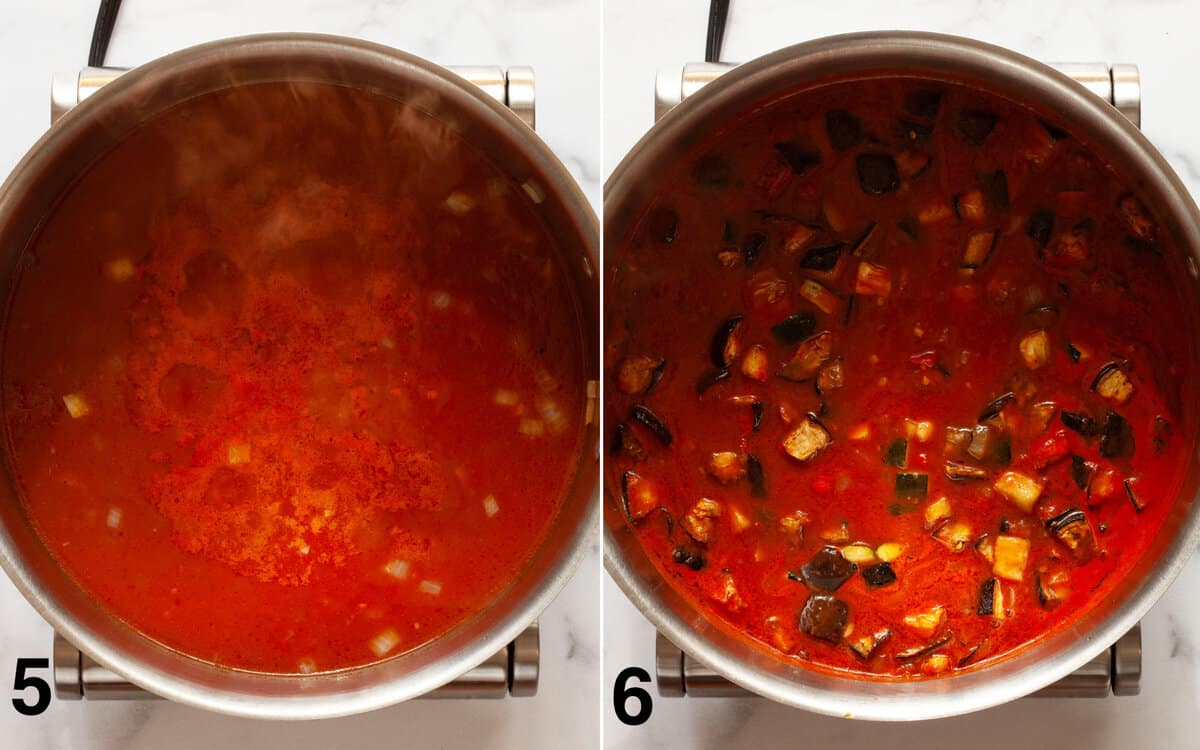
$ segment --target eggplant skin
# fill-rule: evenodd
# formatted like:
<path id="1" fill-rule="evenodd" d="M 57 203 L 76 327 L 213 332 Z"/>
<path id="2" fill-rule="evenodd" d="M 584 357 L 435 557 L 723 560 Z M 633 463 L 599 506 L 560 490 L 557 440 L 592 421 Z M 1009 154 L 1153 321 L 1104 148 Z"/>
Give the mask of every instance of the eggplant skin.
<path id="1" fill-rule="evenodd" d="M 840 643 L 845 626 L 849 618 L 849 606 L 843 601 L 828 594 L 815 593 L 809 596 L 799 616 L 799 629 L 814 638 L 836 644 Z"/>
<path id="2" fill-rule="evenodd" d="M 731 347 L 731 340 L 736 342 L 735 337 L 744 319 L 743 315 L 736 315 L 721 323 L 714 335 L 711 343 L 710 356 L 714 365 L 719 368 L 728 367 L 736 354 L 736 343 Z"/>
<path id="3" fill-rule="evenodd" d="M 893 583 L 898 579 L 891 565 L 886 562 L 881 562 L 867 568 L 862 571 L 863 578 L 870 588 L 880 588 Z"/>
<path id="4" fill-rule="evenodd" d="M 977 610 L 977 614 L 983 616 L 990 616 L 994 614 L 994 599 L 995 587 L 997 582 L 995 578 L 990 578 L 982 584 L 978 600 Z"/>
<path id="5" fill-rule="evenodd" d="M 805 583 L 812 588 L 831 592 L 836 590 L 858 571 L 858 566 L 845 558 L 836 547 L 825 546 L 814 555 L 801 569 L 801 574 Z"/>
<path id="6" fill-rule="evenodd" d="M 760 498 L 768 496 L 764 470 L 760 460 L 754 453 L 748 453 L 746 460 L 747 478 L 750 484 L 751 494 L 754 497 Z"/>
<path id="7" fill-rule="evenodd" d="M 1107 412 L 1102 430 L 1099 451 L 1101 456 L 1108 458 L 1131 456 L 1134 452 L 1135 448 L 1134 438 L 1131 426 L 1123 417 L 1113 412 Z"/>
<path id="8" fill-rule="evenodd" d="M 639 404 L 631 408 L 630 420 L 640 423 L 647 429 L 666 447 L 670 446 L 673 440 L 672 433 L 663 421 L 646 406 Z"/>
<path id="9" fill-rule="evenodd" d="M 795 314 L 772 326 L 771 331 L 774 338 L 780 345 L 795 345 L 812 335 L 816 327 L 816 321 L 813 316 L 802 314 Z"/>
<path id="10" fill-rule="evenodd" d="M 703 553 L 698 551 L 690 550 L 683 546 L 679 546 L 674 549 L 672 553 L 672 559 L 677 563 L 685 566 L 694 571 L 701 571 L 707 564 L 707 560 Z"/>
<path id="11" fill-rule="evenodd" d="M 865 153 L 858 156 L 855 163 L 860 186 L 863 192 L 868 195 L 877 196 L 893 192 L 899 188 L 900 184 L 899 172 L 894 159 L 891 155 L 879 153 Z"/>
<path id="12" fill-rule="evenodd" d="M 1015 394 L 1010 391 L 998 397 L 985 406 L 978 417 L 977 422 L 981 424 L 986 422 L 998 416 L 1005 406 L 1009 403 L 1015 400 Z"/>

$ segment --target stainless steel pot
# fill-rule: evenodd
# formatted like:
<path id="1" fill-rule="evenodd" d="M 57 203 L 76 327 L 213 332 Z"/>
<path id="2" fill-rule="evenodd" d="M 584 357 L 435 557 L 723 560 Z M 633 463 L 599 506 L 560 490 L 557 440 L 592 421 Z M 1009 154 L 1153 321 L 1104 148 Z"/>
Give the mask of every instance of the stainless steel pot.
<path id="1" fill-rule="evenodd" d="M 584 352 L 598 352 L 598 228 L 595 214 L 562 164 L 518 117 L 468 81 L 420 58 L 375 44 L 326 36 L 285 34 L 230 39 L 183 50 L 123 74 L 62 116 L 22 160 L 0 190 L 0 287 L 8 297 L 18 258 L 59 196 L 85 168 L 138 124 L 181 101 L 214 90 L 255 82 L 300 80 L 364 88 L 413 105 L 456 129 L 529 193 L 562 255 L 579 304 Z M 375 709 L 427 693 L 459 676 L 499 651 L 536 618 L 573 574 L 597 525 L 598 429 L 592 416 L 572 486 L 546 539 L 526 566 L 488 608 L 427 645 L 383 662 L 330 674 L 295 676 L 258 674 L 217 667 L 165 647 L 121 623 L 73 583 L 47 551 L 26 518 L 7 467 L 0 482 L 0 563 L 25 596 L 59 633 L 103 665 L 148 691 L 191 705 L 242 716 L 289 719 L 332 717 Z M 589 399 L 595 395 L 599 363 L 593 359 L 587 366 Z"/>
<path id="2" fill-rule="evenodd" d="M 605 185 L 605 234 L 609 249 L 623 241 L 679 158 L 734 117 L 766 101 L 819 81 L 891 74 L 921 75 L 967 83 L 1062 115 L 1109 163 L 1136 182 L 1159 212 L 1165 228 L 1185 254 L 1191 283 L 1196 283 L 1200 256 L 1200 213 L 1171 167 L 1127 118 L 1063 74 L 1014 52 L 968 39 L 923 33 L 877 32 L 824 38 L 780 50 L 726 72 L 665 114 L 622 161 Z M 1133 627 L 1172 583 L 1200 538 L 1200 461 L 1192 459 L 1181 495 L 1153 545 L 1111 595 L 1064 630 L 990 666 L 937 679 L 905 682 L 866 680 L 808 670 L 776 658 L 736 637 L 686 600 L 658 574 L 620 509 L 618 482 L 605 478 L 605 559 L 608 572 L 651 622 L 682 650 L 740 686 L 774 700 L 824 714 L 878 720 L 917 720 L 961 714 L 1000 704 L 1032 693 L 1075 671 Z M 1198 401 L 1193 393 L 1184 406 L 1188 423 L 1196 425 Z M 1200 331 L 1196 316 L 1180 323 L 1193 337 Z"/>

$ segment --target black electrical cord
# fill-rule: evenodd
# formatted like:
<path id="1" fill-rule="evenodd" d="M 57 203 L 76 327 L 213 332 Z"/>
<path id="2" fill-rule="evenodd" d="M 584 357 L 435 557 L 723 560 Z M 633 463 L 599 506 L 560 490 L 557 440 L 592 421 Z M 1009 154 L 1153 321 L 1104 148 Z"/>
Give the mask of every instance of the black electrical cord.
<path id="1" fill-rule="evenodd" d="M 729 10 L 729 0 L 710 0 L 710 4 L 705 58 L 705 62 L 719 62 L 727 18 Z"/>
<path id="2" fill-rule="evenodd" d="M 120 6 L 121 0 L 101 0 L 93 32 L 87 64 L 91 67 L 103 67 L 112 33 Z"/>

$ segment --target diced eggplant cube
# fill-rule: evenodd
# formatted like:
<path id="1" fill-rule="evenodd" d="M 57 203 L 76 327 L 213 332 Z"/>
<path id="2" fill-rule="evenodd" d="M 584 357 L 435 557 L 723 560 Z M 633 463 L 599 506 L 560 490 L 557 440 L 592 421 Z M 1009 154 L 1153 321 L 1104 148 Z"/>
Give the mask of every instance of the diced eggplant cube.
<path id="1" fill-rule="evenodd" d="M 639 404 L 631 408 L 630 420 L 639 423 L 652 433 L 664 447 L 668 446 L 672 443 L 673 437 L 671 432 L 664 422 L 646 406 Z"/>
<path id="2" fill-rule="evenodd" d="M 806 314 L 795 314 L 772 326 L 772 334 L 778 343 L 785 346 L 797 344 L 813 334 L 816 326 L 816 318 Z"/>
<path id="3" fill-rule="evenodd" d="M 994 229 L 987 231 L 977 231 L 969 234 L 963 256 L 961 267 L 968 269 L 978 269 L 988 260 L 995 246 L 998 234 Z"/>
<path id="4" fill-rule="evenodd" d="M 873 153 L 859 154 L 856 160 L 856 169 L 860 186 L 863 192 L 868 195 L 877 196 L 893 192 L 899 188 L 900 180 L 897 166 L 893 157 L 889 154 Z"/>
<path id="5" fill-rule="evenodd" d="M 813 377 L 819 369 L 832 354 L 833 336 L 830 331 L 822 331 L 801 342 L 797 347 L 792 357 L 779 368 L 777 375 L 785 379 L 798 382 Z"/>
<path id="6" fill-rule="evenodd" d="M 928 493 L 928 475 L 924 473 L 906 472 L 901 472 L 896 474 L 894 489 L 895 497 L 900 500 L 909 500 L 924 499 Z"/>
<path id="7" fill-rule="evenodd" d="M 862 572 L 863 579 L 871 589 L 883 587 L 892 584 L 897 580 L 897 576 L 889 563 L 885 562 L 881 562 L 866 568 Z"/>
<path id="8" fill-rule="evenodd" d="M 1011 451 L 1009 438 L 997 426 L 981 424 L 974 429 L 971 441 L 967 448 L 968 454 L 977 460 L 1000 465 L 1007 464 L 1011 459 Z"/>
<path id="9" fill-rule="evenodd" d="M 861 121 L 855 116 L 844 109 L 835 109 L 827 112 L 825 116 L 825 129 L 831 145 L 836 151 L 844 151 L 857 145 L 863 141 L 864 137 Z"/>
<path id="10" fill-rule="evenodd" d="M 641 355 L 625 357 L 619 364 L 616 381 L 619 389 L 624 393 L 634 395 L 647 393 L 661 379 L 666 363 L 665 359 L 657 359 Z"/>
<path id="11" fill-rule="evenodd" d="M 1020 352 L 1027 367 L 1034 370 L 1041 368 L 1049 361 L 1050 353 L 1049 335 L 1043 330 L 1038 330 L 1024 336 L 1021 340 L 1019 346 Z"/>
<path id="12" fill-rule="evenodd" d="M 937 527 L 944 521 L 950 518 L 952 512 L 950 502 L 944 495 L 927 505 L 924 514 L 925 530 L 931 530 Z"/>
<path id="13" fill-rule="evenodd" d="M 1100 427 L 1092 417 L 1086 414 L 1081 413 L 1071 412 L 1065 410 L 1060 413 L 1060 418 L 1064 426 L 1074 431 L 1084 437 L 1094 437 L 1100 433 Z"/>
<path id="14" fill-rule="evenodd" d="M 950 479 L 954 481 L 962 481 L 986 479 L 988 475 L 986 470 L 963 463 L 951 460 L 947 460 L 944 465 L 945 474 Z"/>
<path id="15" fill-rule="evenodd" d="M 795 174 L 802 175 L 821 162 L 820 154 L 814 150 L 794 141 L 774 143 L 774 147 L 777 152 L 784 160 Z"/>
<path id="16" fill-rule="evenodd" d="M 761 461 L 752 453 L 746 455 L 746 475 L 750 485 L 752 497 L 762 498 L 767 496 L 767 490 L 764 470 Z"/>
<path id="17" fill-rule="evenodd" d="M 803 530 L 810 520 L 808 514 L 801 510 L 797 510 L 779 518 L 778 524 L 780 529 L 793 545 L 799 546 L 803 541 Z"/>
<path id="18" fill-rule="evenodd" d="M 1022 510 L 1030 513 L 1042 493 L 1043 485 L 1039 479 L 1025 475 L 1015 471 L 1006 471 L 994 482 L 994 488 Z"/>
<path id="19" fill-rule="evenodd" d="M 843 601 L 827 594 L 815 593 L 809 596 L 799 616 L 799 628 L 809 636 L 835 644 L 840 643 L 844 629 L 849 618 L 849 606 Z"/>
<path id="20" fill-rule="evenodd" d="M 615 428 L 613 440 L 610 445 L 610 455 L 616 456 L 623 453 L 635 461 L 642 459 L 645 454 L 644 446 L 631 429 L 624 423 L 618 423 Z"/>
<path id="21" fill-rule="evenodd" d="M 1091 384 L 1091 389 L 1101 396 L 1118 404 L 1124 404 L 1133 395 L 1134 387 L 1132 382 L 1125 373 L 1121 364 L 1116 362 L 1108 362 L 1099 372 Z"/>
<path id="22" fill-rule="evenodd" d="M 856 655 L 865 660 L 870 658 L 877 648 L 890 638 L 892 632 L 886 628 L 869 635 L 865 635 L 854 639 L 850 642 L 849 646 Z"/>
<path id="23" fill-rule="evenodd" d="M 626 471 L 622 477 L 622 498 L 627 515 L 633 520 L 638 520 L 646 516 L 660 505 L 661 500 L 657 486 L 651 481 L 632 471 Z"/>
<path id="24" fill-rule="evenodd" d="M 1070 472 L 1072 480 L 1081 491 L 1088 492 L 1092 477 L 1096 469 L 1095 464 L 1084 459 L 1080 455 L 1073 454 L 1071 457 L 1071 463 Z"/>
<path id="25" fill-rule="evenodd" d="M 740 352 L 740 341 L 739 330 L 744 320 L 744 316 L 736 315 L 723 322 L 718 328 L 713 337 L 710 349 L 710 356 L 713 363 L 718 368 L 728 367 L 737 357 Z"/>
<path id="26" fill-rule="evenodd" d="M 1108 412 L 1103 425 L 1099 449 L 1100 455 L 1107 458 L 1131 456 L 1135 449 L 1134 438 L 1131 425 L 1123 417 L 1113 412 Z"/>
<path id="27" fill-rule="evenodd" d="M 845 247 L 845 243 L 838 242 L 810 248 L 804 255 L 799 264 L 801 269 L 823 272 L 829 272 L 835 269 Z"/>
<path id="28" fill-rule="evenodd" d="M 904 438 L 898 438 L 890 443 L 884 455 L 883 462 L 888 465 L 903 469 L 906 466 L 907 458 L 908 440 Z"/>
<path id="29" fill-rule="evenodd" d="M 845 376 L 843 364 L 841 358 L 834 358 L 826 363 L 820 370 L 817 377 L 816 388 L 818 395 L 823 395 L 833 390 L 839 389 L 843 387 L 845 383 Z"/>
<path id="30" fill-rule="evenodd" d="M 729 484 L 739 480 L 746 475 L 745 457 L 741 454 L 731 451 L 713 452 L 709 457 L 706 470 L 711 477 L 722 484 Z"/>
<path id="31" fill-rule="evenodd" d="M 809 461 L 832 441 L 832 437 L 828 431 L 813 414 L 808 414 L 800 420 L 796 427 L 784 438 L 781 445 L 784 451 L 795 460 L 803 462 Z"/>
<path id="32" fill-rule="evenodd" d="M 1054 609 L 1070 595 L 1070 581 L 1068 571 L 1059 569 L 1054 571 L 1038 570 L 1036 577 L 1036 593 L 1043 608 L 1048 609 Z"/>
<path id="33" fill-rule="evenodd" d="M 996 578 L 990 578 L 983 582 L 980 590 L 977 607 L 977 614 L 983 616 L 989 616 L 993 615 L 995 608 L 995 593 L 998 582 Z"/>
<path id="34" fill-rule="evenodd" d="M 1003 409 L 1016 398 L 1014 392 L 1007 392 L 989 402 L 981 412 L 977 420 L 978 423 L 982 424 L 991 420 L 1000 415 Z"/>
<path id="35" fill-rule="evenodd" d="M 1047 530 L 1066 546 L 1080 563 L 1085 563 L 1094 558 L 1097 552 L 1096 540 L 1086 515 L 1081 510 L 1072 509 L 1050 519 L 1046 523 Z"/>
<path id="36" fill-rule="evenodd" d="M 740 368 L 743 375 L 756 381 L 764 382 L 770 378 L 769 356 L 765 347 L 755 344 L 748 348 L 743 356 Z"/>
<path id="37" fill-rule="evenodd" d="M 831 592 L 836 590 L 858 571 L 858 566 L 842 555 L 838 548 L 831 546 L 826 546 L 818 550 L 810 560 L 802 567 L 801 572 L 804 582 L 809 586 L 815 589 Z"/>
<path id="38" fill-rule="evenodd" d="M 672 559 L 677 563 L 685 566 L 694 571 L 702 570 L 707 565 L 707 559 L 703 552 L 683 546 L 678 546 L 673 550 Z"/>
<path id="39" fill-rule="evenodd" d="M 1028 540 L 1020 537 L 1001 535 L 995 539 L 994 549 L 993 572 L 997 577 L 1010 581 L 1019 582 L 1023 580 L 1025 570 L 1028 560 L 1030 544 Z"/>
<path id="40" fill-rule="evenodd" d="M 744 262 L 747 267 L 754 265 L 767 241 L 767 236 L 760 232 L 754 232 L 749 234 L 742 243 L 740 248 Z"/>
<path id="41" fill-rule="evenodd" d="M 962 521 L 952 521 L 944 524 L 934 532 L 933 538 L 940 542 L 952 552 L 957 553 L 963 551 L 972 542 L 973 532 L 969 525 Z"/>
<path id="42" fill-rule="evenodd" d="M 716 523 L 721 514 L 721 506 L 717 501 L 707 498 L 700 498 L 680 520 L 680 524 L 689 535 L 698 542 L 708 543 L 715 537 Z"/>

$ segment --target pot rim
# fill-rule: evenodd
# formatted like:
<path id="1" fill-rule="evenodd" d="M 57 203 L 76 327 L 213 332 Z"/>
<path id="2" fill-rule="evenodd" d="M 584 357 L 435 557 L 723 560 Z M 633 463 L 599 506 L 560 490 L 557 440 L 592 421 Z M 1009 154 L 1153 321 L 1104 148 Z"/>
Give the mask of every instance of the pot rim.
<path id="1" fill-rule="evenodd" d="M 71 580 L 56 564 L 50 592 L 45 573 L 37 571 L 6 522 L 0 518 L 0 563 L 21 593 L 53 628 L 96 661 L 140 687 L 165 698 L 230 715 L 275 719 L 331 718 L 378 709 L 422 695 L 449 682 L 490 658 L 534 621 L 574 575 L 589 550 L 599 523 L 597 447 L 598 424 L 585 425 L 579 455 L 557 519 L 533 553 L 533 560 L 483 609 L 430 643 L 383 661 L 330 673 L 307 676 L 262 674 L 218 667 L 159 644 L 112 617 L 96 618 L 100 605 L 76 588 L 76 595 L 61 587 L 61 579 Z M 577 263 L 568 273 L 577 290 L 580 325 L 598 327 L 598 218 L 577 184 L 546 144 L 516 115 L 460 76 L 410 53 L 357 39 L 320 34 L 272 33 L 221 39 L 180 50 L 130 70 L 63 115 L 30 149 L 0 187 L 0 235 L 15 220 L 22 195 L 38 184 L 42 171 L 66 145 L 139 95 L 210 67 L 261 63 L 266 57 L 292 63 L 341 63 L 369 69 L 378 79 L 329 82 L 381 91 L 380 81 L 409 85 L 433 92 L 463 120 L 491 132 L 511 145 L 532 180 L 539 180 L 546 211 L 554 211 L 562 232 L 570 232 L 571 246 L 563 245 L 564 260 Z M 598 379 L 598 359 L 591 350 L 596 334 L 583 329 L 585 378 Z M 19 506 L 15 491 L 5 486 L 0 500 Z M 287 80 L 284 74 L 255 80 Z"/>
<path id="2" fill-rule="evenodd" d="M 790 665 L 748 644 L 689 603 L 657 571 L 627 524 L 611 479 L 604 478 L 605 566 L 614 581 L 655 627 L 679 648 L 741 687 L 778 702 L 830 716 L 887 721 L 934 719 L 978 711 L 1028 695 L 1074 672 L 1136 624 L 1160 598 L 1183 567 L 1200 537 L 1200 502 L 1196 502 L 1196 462 L 1194 458 L 1182 494 L 1164 525 L 1175 523 L 1175 534 L 1146 554 L 1111 595 L 1121 603 L 1100 615 L 1096 606 L 1058 632 L 982 668 L 929 680 L 903 681 L 867 680 Z M 830 36 L 783 48 L 733 68 L 666 113 L 637 143 L 607 179 L 604 192 L 606 249 L 621 241 L 646 204 L 657 178 L 684 152 L 755 103 L 814 82 L 892 73 L 921 75 L 988 87 L 1019 102 L 1034 102 L 1064 115 L 1108 157 L 1117 153 L 1159 205 L 1195 279 L 1200 247 L 1200 212 L 1177 175 L 1141 132 L 1115 109 L 1055 69 L 1010 50 L 964 37 L 912 31 L 877 31 Z M 605 266 L 606 279 L 612 279 L 613 267 Z M 1147 562 L 1156 551 L 1155 565 Z"/>

